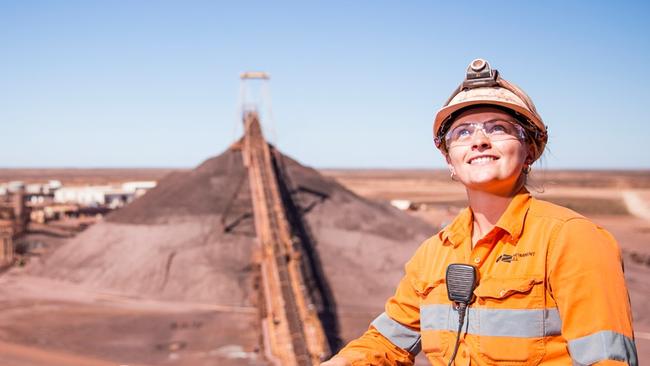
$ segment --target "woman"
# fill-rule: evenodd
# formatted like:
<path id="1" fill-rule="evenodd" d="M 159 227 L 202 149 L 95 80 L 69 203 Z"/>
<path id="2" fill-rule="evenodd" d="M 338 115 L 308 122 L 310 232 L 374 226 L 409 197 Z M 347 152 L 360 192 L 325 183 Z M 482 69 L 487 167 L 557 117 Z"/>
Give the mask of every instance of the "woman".
<path id="1" fill-rule="evenodd" d="M 468 66 L 466 78 L 434 119 L 434 134 L 436 145 L 445 156 L 452 178 L 465 186 L 469 205 L 451 224 L 423 243 L 406 266 L 406 272 L 393 297 L 388 300 L 385 312 L 375 319 L 366 333 L 346 346 L 333 358 L 321 366 L 354 365 L 412 365 L 415 355 L 422 349 L 431 365 L 637 365 L 630 306 L 623 275 L 621 255 L 617 243 L 608 232 L 575 212 L 531 197 L 525 186 L 531 164 L 541 156 L 547 141 L 546 127 L 528 96 L 518 88 L 505 80 L 483 60 L 477 59 Z M 470 264 L 476 268 L 478 279 L 463 322 L 459 310 L 464 308 L 448 298 L 446 269 L 453 263 Z"/>

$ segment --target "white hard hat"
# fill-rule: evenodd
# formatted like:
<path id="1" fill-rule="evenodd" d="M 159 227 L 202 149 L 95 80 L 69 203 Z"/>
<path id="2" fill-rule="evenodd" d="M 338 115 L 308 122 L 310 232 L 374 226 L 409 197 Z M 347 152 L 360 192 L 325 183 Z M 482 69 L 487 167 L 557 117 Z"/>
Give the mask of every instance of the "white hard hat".
<path id="1" fill-rule="evenodd" d="M 470 63 L 467 69 L 466 78 L 437 113 L 433 124 L 434 141 L 439 149 L 446 151 L 443 139 L 445 130 L 452 121 L 454 113 L 471 106 L 484 105 L 492 105 L 505 108 L 513 112 L 526 122 L 530 124 L 530 128 L 535 130 L 534 136 L 529 136 L 536 147 L 534 160 L 541 156 L 547 141 L 547 128 L 529 96 L 515 85 L 500 77 L 498 70 L 491 68 L 488 62 L 482 59 L 476 59 Z"/>

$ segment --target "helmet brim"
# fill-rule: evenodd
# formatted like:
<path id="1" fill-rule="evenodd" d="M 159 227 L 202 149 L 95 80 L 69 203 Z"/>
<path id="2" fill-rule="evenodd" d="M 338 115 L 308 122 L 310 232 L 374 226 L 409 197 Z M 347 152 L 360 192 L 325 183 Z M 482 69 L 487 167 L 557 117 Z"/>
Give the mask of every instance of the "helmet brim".
<path id="1" fill-rule="evenodd" d="M 473 100 L 463 102 L 442 108 L 438 111 L 435 118 L 433 127 L 434 137 L 438 136 L 439 130 L 443 122 L 456 112 L 467 107 L 473 106 L 486 105 L 493 105 L 507 108 L 524 116 L 539 128 L 542 130 L 546 129 L 543 123 L 533 114 L 528 110 L 516 104 L 503 101 L 485 100 Z"/>

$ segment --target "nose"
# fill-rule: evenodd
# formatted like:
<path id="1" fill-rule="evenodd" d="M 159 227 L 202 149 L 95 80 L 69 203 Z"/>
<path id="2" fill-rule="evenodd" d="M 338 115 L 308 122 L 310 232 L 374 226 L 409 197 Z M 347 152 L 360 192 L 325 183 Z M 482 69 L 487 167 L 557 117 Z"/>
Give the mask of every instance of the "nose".
<path id="1" fill-rule="evenodd" d="M 482 128 L 478 128 L 474 133 L 472 136 L 472 149 L 481 151 L 487 149 L 491 148 L 491 142 L 489 138 L 485 132 Z"/>

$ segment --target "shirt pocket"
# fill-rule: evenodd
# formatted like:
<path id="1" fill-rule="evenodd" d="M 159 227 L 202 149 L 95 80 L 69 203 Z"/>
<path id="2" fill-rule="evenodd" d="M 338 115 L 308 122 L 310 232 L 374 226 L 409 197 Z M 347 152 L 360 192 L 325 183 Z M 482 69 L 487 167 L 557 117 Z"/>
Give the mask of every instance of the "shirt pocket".
<path id="1" fill-rule="evenodd" d="M 444 279 L 439 279 L 422 286 L 420 310 L 420 326 L 422 347 L 422 351 L 429 357 L 441 357 L 449 352 L 450 337 L 448 329 L 448 325 L 451 317 L 451 306 L 447 298 L 446 286 Z"/>
<path id="2" fill-rule="evenodd" d="M 475 325 L 470 327 L 476 334 L 476 344 L 481 358 L 485 359 L 489 363 L 501 363 L 514 366 L 533 365 L 538 365 L 545 353 L 544 339 L 545 319 L 543 279 L 527 277 L 528 278 L 492 278 L 484 279 L 475 291 L 477 298 L 478 307 L 474 308 L 475 314 L 470 321 L 474 321 Z"/>

